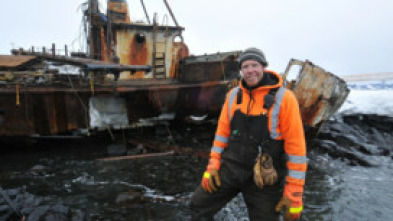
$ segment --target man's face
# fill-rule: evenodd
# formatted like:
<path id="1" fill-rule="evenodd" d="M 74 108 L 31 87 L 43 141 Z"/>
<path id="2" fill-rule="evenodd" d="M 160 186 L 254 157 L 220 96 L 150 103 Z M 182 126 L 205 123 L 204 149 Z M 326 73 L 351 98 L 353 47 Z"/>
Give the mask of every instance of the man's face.
<path id="1" fill-rule="evenodd" d="M 243 75 L 243 78 L 246 84 L 251 87 L 256 86 L 263 76 L 264 68 L 260 63 L 254 60 L 247 60 L 241 63 L 241 71 Z"/>

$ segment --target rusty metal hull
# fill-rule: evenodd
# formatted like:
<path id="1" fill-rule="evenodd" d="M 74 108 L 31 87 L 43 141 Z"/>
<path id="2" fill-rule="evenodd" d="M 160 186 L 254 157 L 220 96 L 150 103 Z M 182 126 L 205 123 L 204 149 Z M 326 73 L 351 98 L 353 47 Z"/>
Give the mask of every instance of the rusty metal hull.
<path id="1" fill-rule="evenodd" d="M 167 113 L 172 113 L 184 115 L 196 115 L 205 114 L 218 115 L 224 100 L 224 96 L 232 82 L 224 81 L 220 82 L 213 82 L 202 84 L 187 84 L 174 82 L 170 84 L 162 85 L 152 85 L 146 86 L 136 85 L 118 86 L 115 90 L 112 88 L 95 88 L 94 93 L 88 88 L 76 89 L 53 87 L 38 88 L 28 87 L 20 87 L 18 101 L 16 100 L 18 96 L 14 87 L 0 88 L 0 109 L 2 113 L 3 122 L 0 126 L 0 134 L 3 136 L 21 136 L 61 134 L 68 133 L 83 128 L 90 129 L 89 106 L 89 101 L 92 97 L 96 98 L 103 97 L 114 97 L 123 99 L 126 103 L 129 125 L 136 122 L 140 119 L 152 117 Z"/>
<path id="2" fill-rule="evenodd" d="M 237 52 L 221 54 L 195 56 L 182 62 L 177 78 L 157 79 L 118 79 L 112 76 L 127 70 L 131 72 L 149 71 L 152 66 L 140 65 L 129 65 L 109 63 L 90 59 L 74 58 L 41 54 L 31 57 L 16 55 L 2 58 L 4 65 L 0 67 L 0 111 L 2 115 L 3 122 L 0 126 L 0 136 L 11 136 L 51 135 L 68 133 L 81 129 L 90 129 L 124 128 L 132 126 L 142 119 L 157 117 L 164 114 L 171 114 L 175 116 L 204 115 L 217 116 L 223 103 L 226 92 L 238 82 L 236 65 Z M 33 61 L 34 70 L 23 62 L 15 64 L 10 64 L 10 60 L 24 60 Z M 34 54 L 23 51 L 17 52 L 24 54 Z M 76 72 L 70 72 L 76 67 Z"/>

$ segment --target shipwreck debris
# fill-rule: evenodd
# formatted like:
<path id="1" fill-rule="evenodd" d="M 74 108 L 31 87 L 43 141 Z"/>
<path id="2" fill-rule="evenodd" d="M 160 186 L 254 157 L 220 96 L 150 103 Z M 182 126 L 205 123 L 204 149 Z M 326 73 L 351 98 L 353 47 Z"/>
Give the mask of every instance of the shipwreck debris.
<path id="1" fill-rule="evenodd" d="M 107 13 L 100 12 L 97 0 L 89 0 L 83 6 L 83 23 L 88 47 L 86 52 L 69 52 L 67 45 L 61 53 L 54 43 L 50 48 L 13 49 L 11 55 L 0 55 L 0 136 L 7 137 L 26 136 L 31 137 L 50 136 L 89 135 L 94 131 L 125 129 L 140 126 L 142 121 L 149 119 L 183 120 L 188 116 L 206 116 L 211 119 L 216 118 L 219 114 L 227 92 L 239 83 L 239 71 L 237 67 L 237 59 L 241 51 L 224 52 L 201 55 L 191 55 L 182 35 L 184 27 L 180 26 L 167 1 L 163 1 L 175 25 L 167 23 L 159 24 L 157 14 L 150 20 L 146 7 L 141 0 L 147 23 L 131 21 L 126 1 L 108 0 Z M 303 62 L 292 58 L 283 76 L 286 80 L 290 66 L 300 65 L 301 69 L 297 78 L 293 81 L 288 82 L 287 87 L 293 90 L 299 102 L 303 120 L 305 125 L 312 128 L 320 128 L 324 121 L 334 114 L 346 98 L 349 92 L 345 81 L 308 61 Z"/>
<path id="2" fill-rule="evenodd" d="M 316 134 L 323 123 L 327 120 L 339 109 L 346 99 L 350 91 L 345 81 L 336 75 L 329 72 L 307 60 L 306 61 L 302 61 L 295 59 L 291 59 L 283 75 L 283 79 L 286 83 L 287 88 L 293 91 L 298 101 L 303 122 L 308 128 L 312 128 L 314 135 Z M 295 79 L 288 80 L 288 75 L 291 69 L 295 65 L 300 66 L 300 69 Z"/>

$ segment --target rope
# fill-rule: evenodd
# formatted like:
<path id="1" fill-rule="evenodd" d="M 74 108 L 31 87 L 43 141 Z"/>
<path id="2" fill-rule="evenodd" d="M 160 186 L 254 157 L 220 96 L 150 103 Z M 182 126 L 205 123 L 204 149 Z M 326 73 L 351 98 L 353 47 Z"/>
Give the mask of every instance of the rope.
<path id="1" fill-rule="evenodd" d="M 93 97 L 94 95 L 94 78 L 93 80 L 94 76 L 92 72 L 90 72 L 89 75 L 90 89 L 92 93 Z"/>
<path id="2" fill-rule="evenodd" d="M 16 83 L 15 89 L 16 91 L 16 105 L 19 106 L 20 104 L 19 88 L 19 83 Z"/>

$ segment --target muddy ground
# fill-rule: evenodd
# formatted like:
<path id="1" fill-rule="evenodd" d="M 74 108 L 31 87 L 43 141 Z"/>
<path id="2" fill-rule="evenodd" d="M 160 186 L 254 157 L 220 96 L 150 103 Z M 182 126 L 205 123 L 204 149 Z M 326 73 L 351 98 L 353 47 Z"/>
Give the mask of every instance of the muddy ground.
<path id="1" fill-rule="evenodd" d="M 128 155 L 137 154 L 156 153 L 160 151 L 150 148 L 152 142 L 162 147 L 176 147 L 193 148 L 194 152 L 178 153 L 166 156 L 107 161 L 101 161 L 114 154 L 124 153 L 124 149 L 114 147 L 112 138 L 108 132 L 99 133 L 92 137 L 80 139 L 46 139 L 22 142 L 6 141 L 1 142 L 2 153 L 0 157 L 0 184 L 18 211 L 25 214 L 27 220 L 190 220 L 190 212 L 187 205 L 193 191 L 199 183 L 208 159 L 203 156 L 210 148 L 216 126 L 214 122 L 206 122 L 201 124 L 176 124 L 131 130 L 116 134 L 116 144 L 128 142 L 126 151 Z M 354 115 L 343 117 L 335 117 L 324 125 L 317 139 L 308 140 L 309 169 L 307 175 L 305 193 L 305 207 L 302 220 L 389 220 L 393 213 L 389 207 L 393 194 L 389 184 L 393 181 L 393 149 L 392 145 L 393 118 L 368 115 Z M 240 194 L 216 215 L 215 220 L 248 220 L 246 208 Z M 0 220 L 15 220 L 15 215 L 4 198 L 0 196 Z"/>

